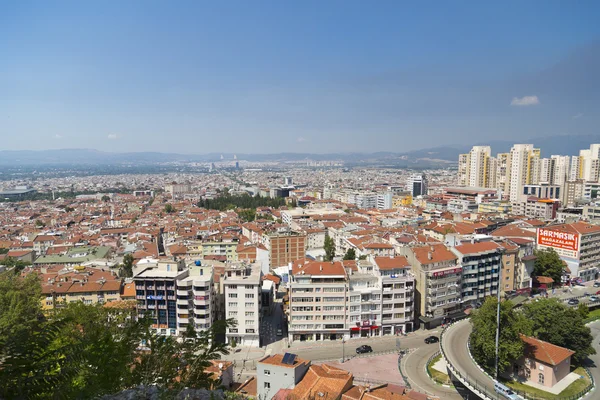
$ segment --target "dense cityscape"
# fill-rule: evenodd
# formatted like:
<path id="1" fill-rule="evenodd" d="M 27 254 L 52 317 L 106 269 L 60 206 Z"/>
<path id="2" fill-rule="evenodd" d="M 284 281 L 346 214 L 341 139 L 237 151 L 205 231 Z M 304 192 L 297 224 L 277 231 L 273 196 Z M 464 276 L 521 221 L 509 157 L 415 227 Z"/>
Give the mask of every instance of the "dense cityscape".
<path id="1" fill-rule="evenodd" d="M 0 17 L 0 400 L 600 400 L 600 2 L 592 0 L 469 1 L 425 2 L 391 1 L 112 1 L 46 2 L 33 0 L 2 2 Z"/>
<path id="2" fill-rule="evenodd" d="M 583 324 L 599 317 L 600 227 L 597 223 L 600 145 L 593 144 L 576 156 L 540 157 L 541 150 L 529 144 L 515 144 L 510 152 L 492 156 L 490 146 L 475 146 L 447 168 L 420 170 L 347 167 L 330 163 L 297 166 L 284 163 L 250 163 L 236 158 L 199 165 L 201 172 L 43 177 L 44 166 L 34 177 L 6 173 L 3 180 L 0 243 L 3 278 L 14 285 L 18 276 L 31 286 L 24 293 L 37 293 L 39 311 L 52 320 L 91 307 L 93 313 L 146 326 L 146 336 L 129 351 L 150 357 L 158 350 L 148 343 L 163 336 L 176 346 L 204 333 L 219 358 L 207 360 L 202 373 L 232 396 L 266 398 L 308 398 L 325 392 L 327 398 L 358 398 L 366 394 L 400 399 L 459 398 L 468 392 L 483 399 L 505 391 L 526 397 L 530 388 L 536 393 L 584 393 L 591 390 L 596 368 L 586 369 L 586 359 L 596 353 L 590 329 Z M 467 355 L 473 355 L 489 384 L 461 379 L 462 368 L 474 367 Z M 501 329 L 499 354 L 493 352 L 497 318 L 503 318 L 510 328 Z M 533 363 L 547 366 L 548 373 L 531 373 Z M 138 378 L 137 384 L 149 384 L 148 377 Z M 373 361 L 383 368 L 374 373 Z M 469 351 L 463 343 L 471 335 Z M 541 327 L 556 325 L 556 332 Z M 422 368 L 412 364 L 427 361 Z"/>

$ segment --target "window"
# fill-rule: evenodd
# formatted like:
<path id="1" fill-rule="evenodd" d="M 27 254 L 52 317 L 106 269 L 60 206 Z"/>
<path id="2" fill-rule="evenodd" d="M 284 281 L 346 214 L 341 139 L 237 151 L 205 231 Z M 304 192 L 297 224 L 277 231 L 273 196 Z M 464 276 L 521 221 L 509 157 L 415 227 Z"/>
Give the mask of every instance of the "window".
<path id="1" fill-rule="evenodd" d="M 238 303 L 236 302 L 229 302 L 228 305 L 228 307 L 237 307 Z"/>
<path id="2" fill-rule="evenodd" d="M 264 388 L 269 388 L 270 390 L 270 383 L 268 382 L 264 382 Z"/>
<path id="3" fill-rule="evenodd" d="M 249 290 L 255 289 L 255 286 L 251 285 L 245 285 L 245 289 L 251 289 Z"/>
<path id="4" fill-rule="evenodd" d="M 254 317 L 254 312 L 250 311 L 246 311 L 245 314 L 246 317 Z"/>
<path id="5" fill-rule="evenodd" d="M 246 299 L 250 299 L 254 298 L 254 293 L 246 293 L 245 296 Z"/>
<path id="6" fill-rule="evenodd" d="M 252 308 L 254 304 L 255 303 L 250 302 L 246 302 L 245 305 L 246 308 Z"/>
<path id="7" fill-rule="evenodd" d="M 228 297 L 231 298 L 237 298 L 237 293 L 229 293 Z"/>
<path id="8" fill-rule="evenodd" d="M 229 311 L 229 317 L 237 317 L 237 311 Z"/>
<path id="9" fill-rule="evenodd" d="M 270 375 L 270 370 L 264 370 L 264 375 Z"/>
<path id="10" fill-rule="evenodd" d="M 545 377 L 543 373 L 539 373 L 538 376 L 538 383 L 543 385 L 544 383 L 544 381 Z"/>

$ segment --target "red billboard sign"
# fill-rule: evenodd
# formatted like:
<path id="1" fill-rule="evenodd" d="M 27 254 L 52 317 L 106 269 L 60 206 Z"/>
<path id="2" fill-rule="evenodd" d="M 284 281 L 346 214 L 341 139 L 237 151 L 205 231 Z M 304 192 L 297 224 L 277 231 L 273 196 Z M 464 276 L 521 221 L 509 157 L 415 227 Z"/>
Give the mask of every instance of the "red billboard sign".
<path id="1" fill-rule="evenodd" d="M 573 251 L 578 251 L 579 245 L 579 235 L 575 233 L 572 233 L 554 230 L 546 228 L 539 228 L 538 230 L 537 241 L 538 245 L 541 245 L 561 249 Z"/>

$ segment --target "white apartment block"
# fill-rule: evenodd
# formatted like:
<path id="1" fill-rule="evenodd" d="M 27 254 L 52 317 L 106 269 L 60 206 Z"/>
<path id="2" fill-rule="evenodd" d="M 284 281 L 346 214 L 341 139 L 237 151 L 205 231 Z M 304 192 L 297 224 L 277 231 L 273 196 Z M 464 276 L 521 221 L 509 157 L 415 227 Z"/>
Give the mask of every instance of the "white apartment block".
<path id="1" fill-rule="evenodd" d="M 553 179 L 550 183 L 554 185 L 562 186 L 569 178 L 570 157 L 568 156 L 552 155 L 551 157 L 554 161 L 554 165 Z"/>
<path id="2" fill-rule="evenodd" d="M 509 179 L 509 201 L 514 202 L 519 201 L 519 197 L 522 193 L 522 189 L 524 184 L 532 183 L 532 173 L 536 158 L 539 158 L 539 149 L 534 149 L 533 144 L 515 144 L 511 149 L 509 163 L 510 172 Z"/>
<path id="3" fill-rule="evenodd" d="M 359 261 L 356 267 L 346 268 L 339 262 L 310 262 L 294 264 L 292 268 L 290 288 L 290 300 L 289 337 L 290 341 L 311 341 L 338 340 L 361 337 L 371 337 L 394 334 L 413 330 L 414 320 L 414 280 L 408 264 L 404 258 L 382 257 L 372 257 L 368 260 Z"/>
<path id="4" fill-rule="evenodd" d="M 377 209 L 383 210 L 387 210 L 392 208 L 392 204 L 393 194 L 390 190 L 386 192 L 377 194 L 377 206 L 376 204 Z"/>
<path id="5" fill-rule="evenodd" d="M 238 345 L 260 347 L 261 305 L 261 295 L 262 291 L 261 282 L 262 274 L 260 265 L 256 264 L 227 265 L 222 281 L 224 293 L 225 313 L 225 318 L 236 320 L 238 324 L 234 327 L 228 327 L 226 333 L 226 341 L 229 345 L 234 341 Z"/>
<path id="6" fill-rule="evenodd" d="M 491 155 L 491 146 L 473 146 L 469 154 L 469 187 L 487 187 L 488 179 L 488 162 Z"/>
<path id="7" fill-rule="evenodd" d="M 189 273 L 188 277 L 177 281 L 177 318 L 178 330 L 180 334 L 185 331 L 187 325 L 193 324 L 196 330 L 204 330 L 210 328 L 214 322 L 216 315 L 216 296 L 214 290 L 213 270 L 212 266 L 203 266 L 198 263 L 198 265 L 193 264 L 189 266 Z"/>

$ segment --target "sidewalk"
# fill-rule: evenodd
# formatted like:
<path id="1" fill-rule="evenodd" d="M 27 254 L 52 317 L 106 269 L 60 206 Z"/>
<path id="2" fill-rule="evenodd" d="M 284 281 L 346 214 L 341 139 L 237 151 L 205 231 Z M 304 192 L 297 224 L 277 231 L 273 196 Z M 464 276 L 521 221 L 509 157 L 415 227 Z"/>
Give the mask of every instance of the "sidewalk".
<path id="1" fill-rule="evenodd" d="M 375 342 L 394 342 L 398 339 L 402 340 L 429 336 L 440 332 L 440 327 L 432 330 L 419 330 L 407 334 L 406 336 L 402 335 L 394 335 L 370 337 L 366 337 L 354 338 L 346 340 L 345 343 L 355 345 L 367 344 Z M 339 340 L 334 341 L 296 341 L 291 344 L 289 350 L 303 350 L 314 349 L 324 347 L 329 347 L 333 345 L 341 345 L 343 341 Z"/>

